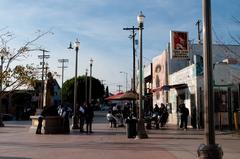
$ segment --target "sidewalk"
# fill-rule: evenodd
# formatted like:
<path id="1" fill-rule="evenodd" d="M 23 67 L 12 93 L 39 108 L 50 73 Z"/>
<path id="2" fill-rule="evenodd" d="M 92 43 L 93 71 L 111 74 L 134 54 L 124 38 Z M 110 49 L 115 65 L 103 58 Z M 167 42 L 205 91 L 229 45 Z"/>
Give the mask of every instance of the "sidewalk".
<path id="1" fill-rule="evenodd" d="M 203 130 L 198 130 L 190 129 L 186 131 L 177 129 L 175 126 L 169 125 L 166 128 L 158 130 L 147 130 L 149 138 L 147 139 L 127 139 L 125 128 L 109 128 L 109 126 L 101 116 L 96 114 L 96 118 L 101 118 L 101 120 L 97 120 L 93 126 L 94 133 L 90 135 L 80 134 L 78 130 L 71 130 L 71 133 L 67 135 L 38 135 L 31 133 L 29 133 L 30 121 L 20 122 L 13 121 L 9 122 L 5 122 L 5 127 L 0 129 L 0 159 L 40 159 L 44 158 L 49 159 L 126 159 L 191 159 L 197 158 L 197 149 L 200 144 L 204 142 L 203 137 L 204 139 Z M 216 142 L 222 146 L 224 153 L 224 159 L 238 159 L 240 156 L 239 144 L 240 145 L 239 135 L 234 135 L 230 132 L 220 132 L 216 131 Z"/>

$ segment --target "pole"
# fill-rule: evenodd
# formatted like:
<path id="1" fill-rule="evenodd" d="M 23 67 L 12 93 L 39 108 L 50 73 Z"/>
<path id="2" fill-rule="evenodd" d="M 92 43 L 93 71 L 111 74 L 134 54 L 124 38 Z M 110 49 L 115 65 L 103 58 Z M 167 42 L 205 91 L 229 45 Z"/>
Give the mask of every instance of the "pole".
<path id="1" fill-rule="evenodd" d="M 212 44 L 211 23 L 211 0 L 202 0 L 203 11 L 203 44 L 204 66 L 204 89 L 205 121 L 205 127 L 204 125 L 205 133 L 205 144 L 201 144 L 198 149 L 198 157 L 201 159 L 222 159 L 223 152 L 222 151 L 221 147 L 215 143 L 215 136 L 214 117 L 214 113 L 213 92 L 213 81 L 212 60 Z"/>
<path id="2" fill-rule="evenodd" d="M 85 99 L 86 105 L 88 100 L 88 94 L 87 96 L 88 93 L 88 89 L 87 91 L 88 85 L 88 81 L 87 83 L 88 79 L 87 81 L 88 77 L 87 78 L 88 74 L 88 69 L 86 69 L 85 78 Z"/>
<path id="3" fill-rule="evenodd" d="M 61 106 L 63 106 L 63 88 L 64 74 L 64 69 L 68 67 L 64 65 L 66 64 L 64 63 L 68 62 L 68 59 L 61 59 L 57 60 L 61 63 L 62 63 L 61 70 L 62 68 L 62 83 L 61 87 L 62 85 L 61 94 Z"/>
<path id="4" fill-rule="evenodd" d="M 42 98 L 41 102 L 41 106 L 38 108 L 43 109 L 44 105 L 44 77 L 45 63 L 45 58 L 49 58 L 50 56 L 51 55 L 46 55 L 45 52 L 50 52 L 44 49 L 40 49 L 41 52 L 42 50 L 42 55 L 39 55 L 38 58 L 42 59 L 42 79 L 41 84 L 42 82 L 41 86 L 42 85 L 41 87 L 42 91 L 42 97 L 40 98 Z"/>
<path id="5" fill-rule="evenodd" d="M 125 87 L 126 91 L 125 89 L 126 93 L 128 89 L 127 87 L 128 83 L 128 78 L 127 80 L 128 73 L 126 72 L 121 71 L 119 72 L 125 74 Z"/>
<path id="6" fill-rule="evenodd" d="M 0 79 L 0 127 L 4 127 L 3 119 L 2 104 L 2 94 L 3 96 L 2 87 L 2 77 Z M 0 72 L 1 77 L 2 76 L 3 68 L 3 56 L 1 56 L 1 61 Z"/>
<path id="7" fill-rule="evenodd" d="M 201 44 L 201 31 L 200 27 L 201 21 L 199 19 L 196 23 L 198 31 L 198 44 Z"/>
<path id="8" fill-rule="evenodd" d="M 118 89 L 118 92 L 121 92 L 121 89 L 122 85 L 117 85 Z"/>
<path id="9" fill-rule="evenodd" d="M 142 88 L 143 77 L 142 62 L 142 37 L 143 23 L 139 23 L 139 36 L 140 44 L 139 42 L 140 55 L 140 59 L 139 63 L 140 61 L 139 76 L 139 90 L 140 88 L 139 97 L 139 117 L 137 129 L 138 129 L 137 136 L 138 139 L 148 138 L 145 128 L 143 117 L 144 113 L 143 115 L 143 109 Z"/>
<path id="10" fill-rule="evenodd" d="M 135 91 L 135 69 L 136 67 L 135 64 L 136 66 L 135 62 L 136 64 L 135 59 L 136 55 L 134 54 L 136 54 L 135 45 L 135 37 L 136 35 L 135 30 L 139 30 L 139 28 L 135 28 L 134 26 L 131 28 L 123 28 L 123 30 L 131 30 L 132 31 L 132 35 L 129 36 L 130 39 L 132 39 L 133 51 L 133 77 L 132 90 Z"/>
<path id="11" fill-rule="evenodd" d="M 89 103 L 91 106 L 92 98 L 92 63 L 93 61 L 94 60 L 90 59 L 90 75 L 89 88 Z"/>
<path id="12" fill-rule="evenodd" d="M 74 107 L 73 122 L 72 129 L 78 129 L 77 120 L 76 112 L 77 100 L 77 75 L 78 59 L 78 53 L 79 49 L 76 45 L 75 51 L 76 51 L 75 67 L 75 71 L 74 86 Z"/>

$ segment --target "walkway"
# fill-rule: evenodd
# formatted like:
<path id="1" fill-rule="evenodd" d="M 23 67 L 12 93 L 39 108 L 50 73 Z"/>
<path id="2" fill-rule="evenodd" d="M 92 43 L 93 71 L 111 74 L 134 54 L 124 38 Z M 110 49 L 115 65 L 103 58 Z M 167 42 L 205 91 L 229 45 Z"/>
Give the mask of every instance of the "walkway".
<path id="1" fill-rule="evenodd" d="M 95 123 L 93 127 L 94 133 L 90 135 L 80 134 L 78 130 L 72 130 L 70 135 L 37 135 L 29 132 L 30 121 L 13 121 L 5 122 L 5 127 L 0 128 L 0 159 L 40 159 L 44 158 L 49 159 L 125 159 L 173 159 L 192 159 L 196 158 L 197 150 L 198 146 L 203 142 L 203 131 L 199 130 L 191 130 L 185 131 L 176 129 L 175 127 L 171 125 L 164 129 L 160 130 L 152 130 L 148 131 L 149 139 L 127 139 L 125 128 L 110 128 L 106 121 L 103 113 L 96 113 Z M 230 132 L 217 132 L 216 138 L 218 143 L 222 145 L 224 153 L 224 158 L 229 159 L 238 159 L 240 156 L 240 148 L 239 150 L 240 141 L 238 135 L 234 135 Z"/>

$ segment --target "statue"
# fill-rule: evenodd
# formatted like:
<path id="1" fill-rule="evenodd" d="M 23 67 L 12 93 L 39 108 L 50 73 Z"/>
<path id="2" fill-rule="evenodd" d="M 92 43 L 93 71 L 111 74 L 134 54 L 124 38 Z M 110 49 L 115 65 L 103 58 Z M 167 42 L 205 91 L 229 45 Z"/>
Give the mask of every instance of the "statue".
<path id="1" fill-rule="evenodd" d="M 47 76 L 48 80 L 47 78 L 46 91 L 46 101 L 45 105 L 46 104 L 45 106 L 52 106 L 54 105 L 54 101 L 53 97 L 54 95 L 54 85 L 55 85 L 53 77 L 51 72 L 48 72 Z"/>

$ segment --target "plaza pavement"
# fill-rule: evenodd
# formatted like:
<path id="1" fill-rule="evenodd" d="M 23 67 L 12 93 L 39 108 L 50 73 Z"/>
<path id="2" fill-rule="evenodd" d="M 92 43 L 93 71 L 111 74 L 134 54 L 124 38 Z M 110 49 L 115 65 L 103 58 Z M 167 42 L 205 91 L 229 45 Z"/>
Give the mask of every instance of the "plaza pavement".
<path id="1" fill-rule="evenodd" d="M 128 139 L 126 135 L 126 128 L 110 128 L 105 118 L 105 112 L 96 112 L 95 121 L 93 128 L 94 133 L 90 135 L 84 134 L 80 134 L 78 130 L 71 130 L 70 134 L 37 135 L 29 131 L 31 121 L 9 121 L 5 122 L 5 127 L 0 127 L 0 159 L 193 159 L 197 158 L 197 149 L 200 144 L 204 142 L 203 140 L 204 136 L 202 130 L 198 130 L 190 129 L 186 131 L 180 130 L 174 126 L 168 124 L 165 128 L 158 130 L 147 130 L 149 138 L 147 139 Z M 226 131 L 224 132 L 216 131 L 216 142 L 222 146 L 224 153 L 223 159 L 240 159 L 240 136 L 234 132 Z"/>

